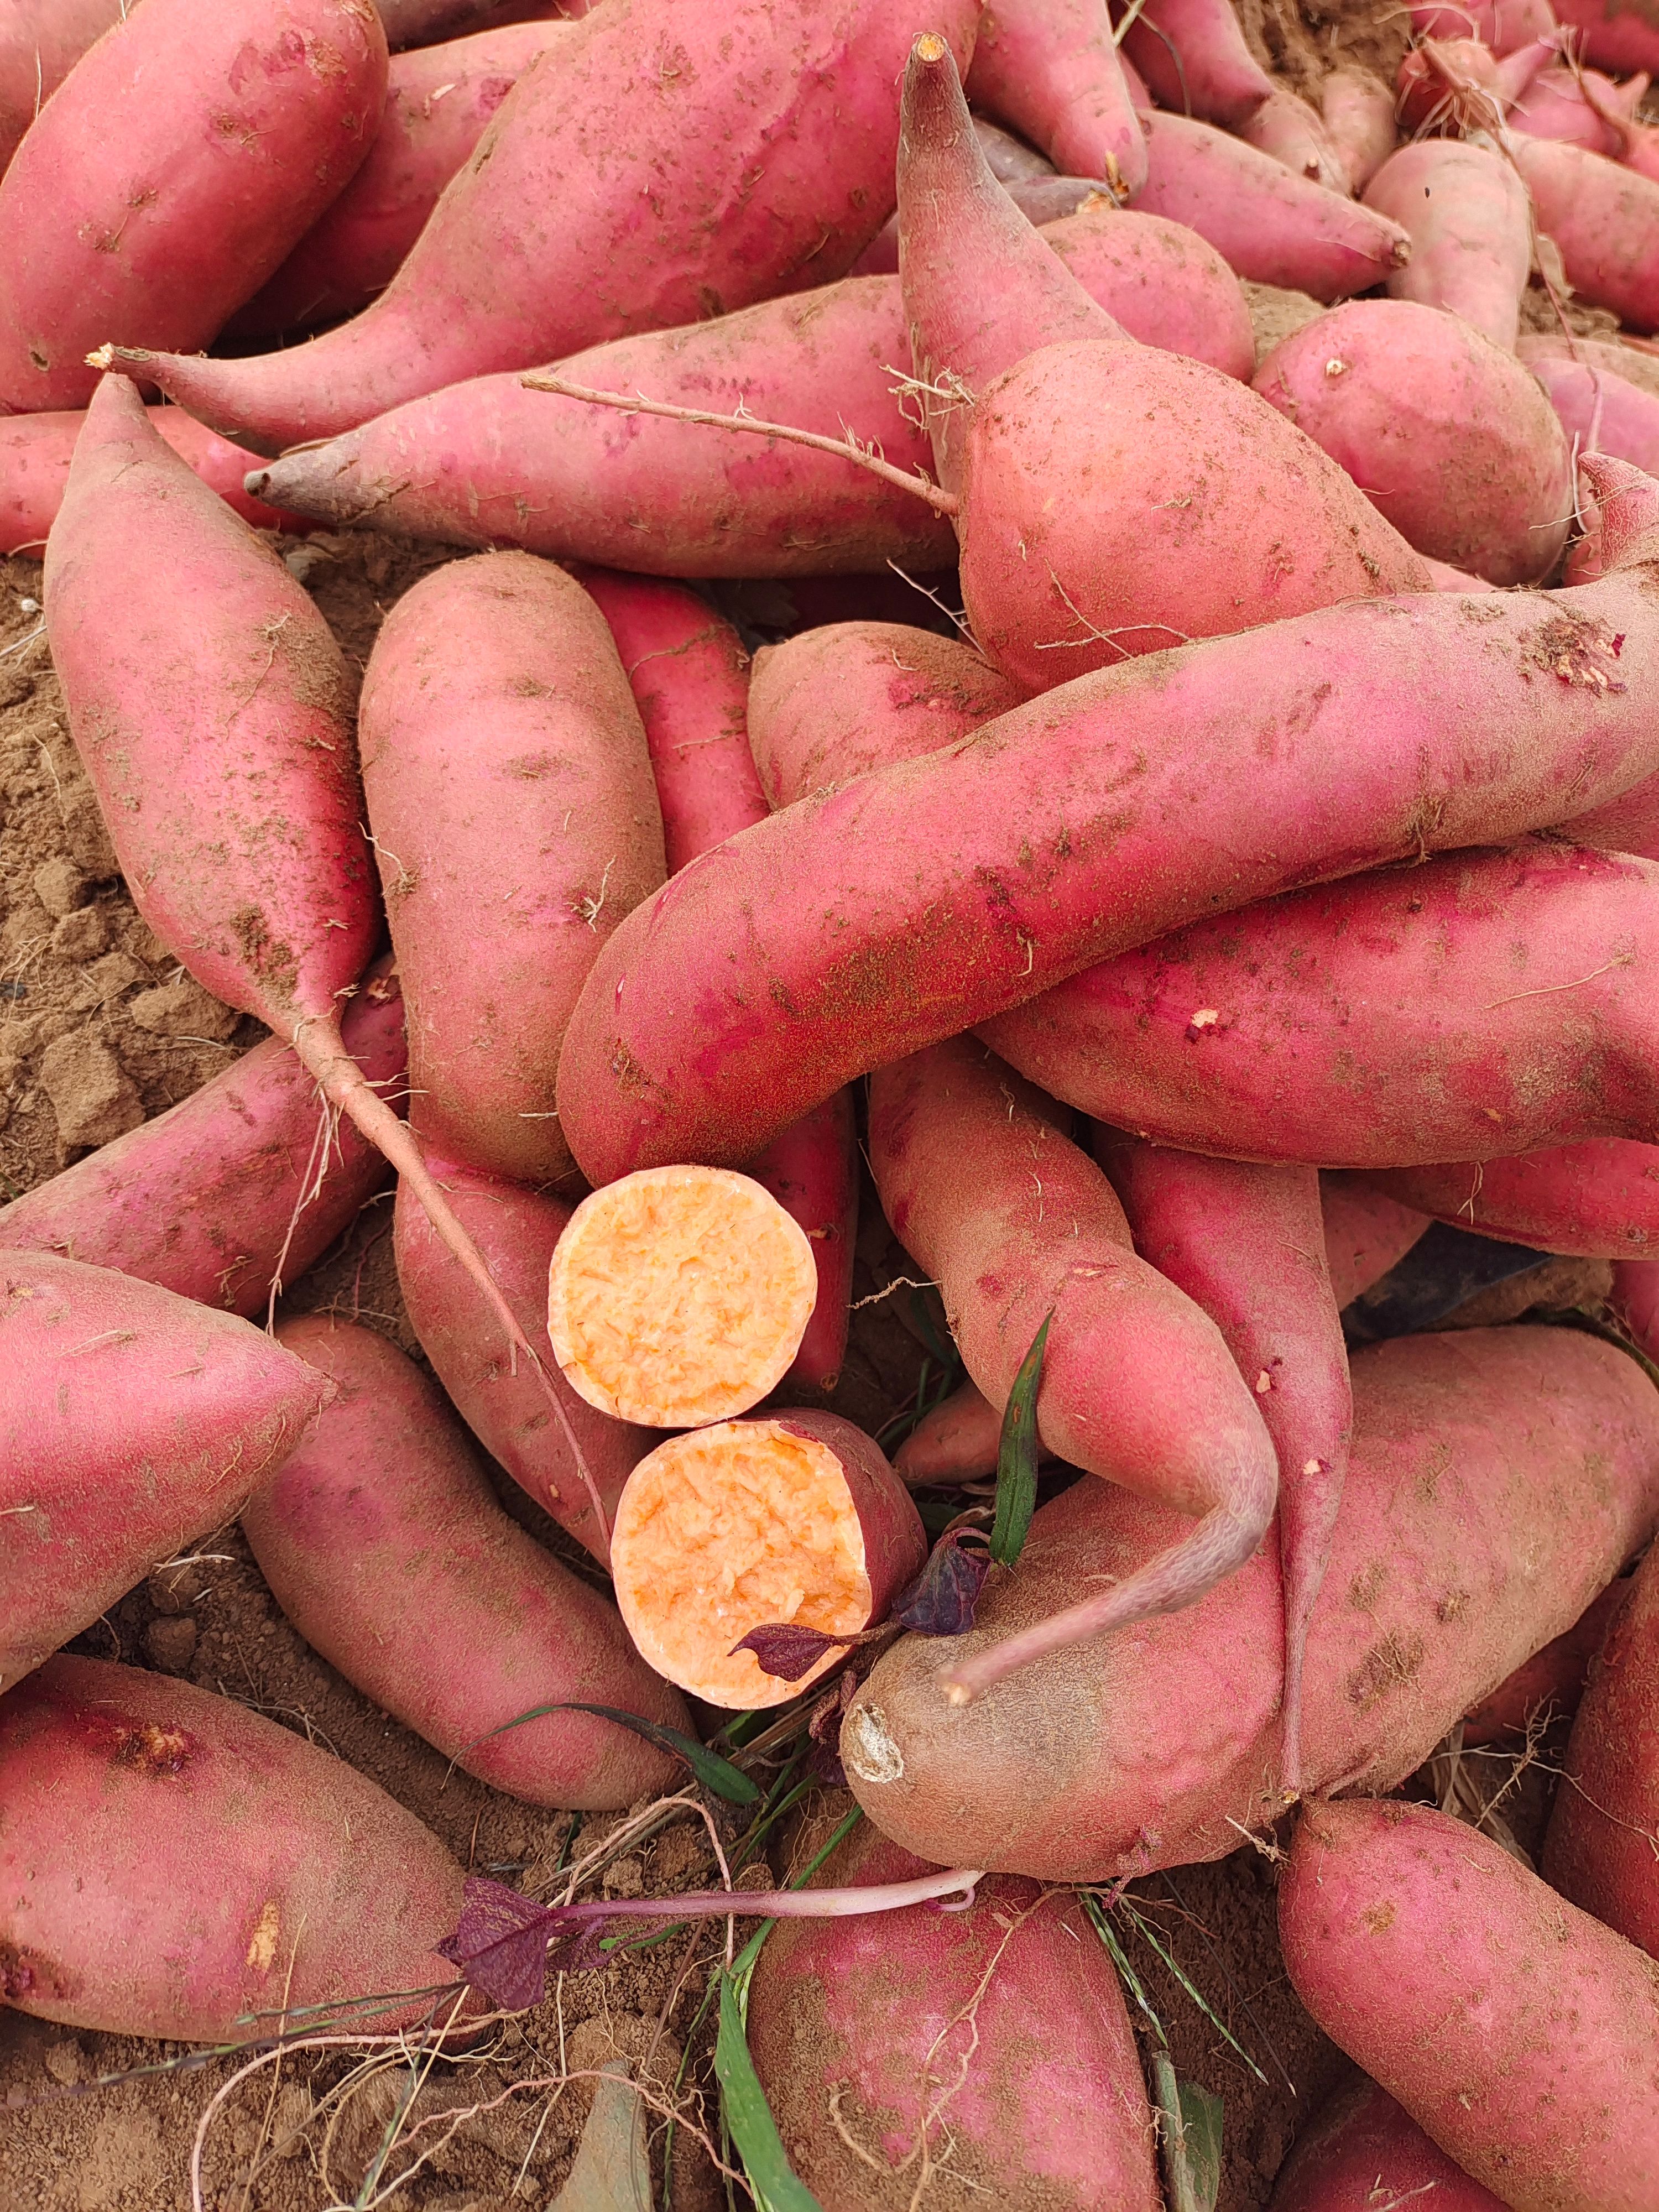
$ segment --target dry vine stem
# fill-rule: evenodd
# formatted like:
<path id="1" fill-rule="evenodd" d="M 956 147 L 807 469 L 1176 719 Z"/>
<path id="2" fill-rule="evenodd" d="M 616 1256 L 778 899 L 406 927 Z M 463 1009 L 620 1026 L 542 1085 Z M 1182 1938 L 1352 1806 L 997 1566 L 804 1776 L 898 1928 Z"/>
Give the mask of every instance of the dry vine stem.
<path id="1" fill-rule="evenodd" d="M 569 398 L 586 404 L 652 415 L 672 420 L 786 440 L 852 461 L 888 483 L 924 499 L 935 512 L 950 519 L 960 511 L 957 498 L 921 476 L 902 469 L 853 442 L 741 414 L 726 414 L 688 408 L 645 397 L 599 390 L 571 383 L 550 370 L 527 372 L 520 379 L 523 388 Z"/>

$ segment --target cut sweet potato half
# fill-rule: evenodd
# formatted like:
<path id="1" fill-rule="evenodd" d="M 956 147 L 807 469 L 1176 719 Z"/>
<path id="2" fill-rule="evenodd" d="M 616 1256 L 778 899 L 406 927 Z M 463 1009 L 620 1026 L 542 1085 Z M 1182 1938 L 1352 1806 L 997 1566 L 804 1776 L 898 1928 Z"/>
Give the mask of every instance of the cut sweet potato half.
<path id="1" fill-rule="evenodd" d="M 727 1420 L 755 1406 L 779 1383 L 793 1359 L 817 1302 L 817 1272 L 811 1243 L 797 1223 L 757 1181 L 731 1170 L 676 1164 L 631 1174 L 593 1193 L 578 1206 L 554 1251 L 550 1276 L 549 1331 L 556 1358 L 572 1387 L 597 1408 L 624 1420 L 659 1428 L 685 1428 Z"/>
<path id="2" fill-rule="evenodd" d="M 927 1540 L 909 1496 L 874 1442 L 836 1415 L 805 1411 L 708 1426 L 665 1441 L 635 1467 L 621 1497 L 612 1534 L 611 1559 L 619 1609 L 641 1654 L 659 1674 L 709 1702 L 741 1710 L 780 1704 L 837 1664 L 842 1654 L 831 1650 L 793 1680 L 767 1674 L 752 1653 L 732 1649 L 753 1628 L 781 1624 L 846 1637 L 884 1617 L 895 1595 L 921 1571 Z"/>

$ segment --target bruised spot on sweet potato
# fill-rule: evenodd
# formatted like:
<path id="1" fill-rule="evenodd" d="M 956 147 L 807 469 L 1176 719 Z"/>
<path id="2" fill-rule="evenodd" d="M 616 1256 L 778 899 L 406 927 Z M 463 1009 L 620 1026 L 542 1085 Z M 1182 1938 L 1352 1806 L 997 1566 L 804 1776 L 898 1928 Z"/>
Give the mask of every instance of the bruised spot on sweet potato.
<path id="1" fill-rule="evenodd" d="M 111 1753 L 111 1765 L 153 1777 L 181 1775 L 191 1760 L 195 1747 L 187 1732 L 163 1728 L 149 1721 L 117 1729 Z"/>
<path id="2" fill-rule="evenodd" d="M 0 1936 L 0 2002 L 22 2006 L 27 1999 L 61 1999 L 70 1993 L 60 1972 L 36 1953 Z"/>
<path id="3" fill-rule="evenodd" d="M 619 1608 L 641 1656 L 659 1673 L 694 1694 L 720 1705 L 745 1709 L 778 1705 L 838 1662 L 842 1655 L 833 1649 L 799 1680 L 785 1681 L 765 1673 L 751 1652 L 732 1650 L 750 1631 L 763 1625 L 789 1624 L 832 1635 L 852 1635 L 867 1625 L 872 1603 L 863 1530 L 840 1458 L 828 1445 L 773 1421 L 726 1422 L 669 1440 L 639 1462 L 623 1492 L 612 1534 L 611 1560 Z"/>
<path id="4" fill-rule="evenodd" d="M 275 1959 L 281 1923 L 280 1908 L 273 1898 L 264 1902 L 252 1932 L 246 1956 L 247 1966 L 262 1975 L 269 1972 Z"/>
<path id="5" fill-rule="evenodd" d="M 781 1379 L 794 1357 L 817 1302 L 817 1271 L 811 1243 L 797 1223 L 757 1181 L 729 1170 L 674 1166 L 640 1171 L 592 1193 L 577 1209 L 555 1249 L 550 1273 L 549 1332 L 558 1364 L 574 1389 L 598 1409 L 623 1419 L 661 1428 L 728 1420 L 760 1401 Z"/>

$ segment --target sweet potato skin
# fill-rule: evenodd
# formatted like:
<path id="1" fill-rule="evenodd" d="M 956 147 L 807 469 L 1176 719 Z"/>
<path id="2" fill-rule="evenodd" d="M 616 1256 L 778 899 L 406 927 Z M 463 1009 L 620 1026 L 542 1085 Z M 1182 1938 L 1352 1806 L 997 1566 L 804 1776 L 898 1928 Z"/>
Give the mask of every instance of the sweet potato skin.
<path id="1" fill-rule="evenodd" d="M 1515 351 L 1519 326 L 1520 300 L 1531 272 L 1530 211 L 1527 193 L 1513 167 L 1492 148 L 1439 138 L 1417 141 L 1391 154 L 1365 186 L 1364 204 L 1401 225 L 1413 240 L 1411 259 L 1389 276 L 1389 298 L 1413 301 L 1461 315 L 1506 351 Z"/>
<path id="2" fill-rule="evenodd" d="M 1354 1354 L 1355 1442 L 1330 1565 L 1310 1626 L 1304 1719 L 1304 1789 L 1389 1789 L 1413 1769 L 1468 1706 L 1579 1615 L 1659 1518 L 1659 1402 L 1636 1364 L 1612 1346 L 1564 1330 L 1518 1328 L 1402 1338 Z M 1283 1605 L 1278 1564 L 1266 1549 L 1194 1607 L 1057 1656 L 958 1710 L 945 1704 L 939 1677 L 962 1645 L 970 1650 L 1069 1602 L 1091 1573 L 1120 1576 L 1169 1544 L 1176 1519 L 1105 1484 L 1077 1484 L 1038 1511 L 1017 1571 L 988 1584 L 966 1639 L 906 1638 L 884 1656 L 860 1690 L 841 1732 L 842 1763 L 864 1810 L 896 1842 L 939 1863 L 987 1866 L 1048 1880 L 1095 1881 L 1226 1855 L 1245 1827 L 1275 1819 Z M 1522 1403 L 1532 1411 L 1517 1436 L 1511 1412 Z"/>
<path id="3" fill-rule="evenodd" d="M 463 1872 L 436 1838 L 365 1776 L 260 1715 L 179 1681 L 112 1663 L 59 1655 L 0 1705 L 0 1789 L 8 1813 L 0 1844 L 0 1990 L 16 2009 L 74 2027 L 203 2042 L 233 2041 L 270 2032 L 276 2012 L 385 1993 L 394 2002 L 350 2016 L 374 2034 L 452 2010 L 456 1972 L 431 1948 L 459 1920 Z M 395 2000 L 397 1993 L 435 1986 L 440 1994 Z"/>
<path id="4" fill-rule="evenodd" d="M 1133 109 L 1106 13 L 1085 0 L 998 0 L 982 14 L 966 83 L 972 101 L 1007 121 L 1040 148 L 1061 173 L 1106 179 L 1132 200 L 1146 182 L 1146 160 L 1144 134 Z"/>
<path id="5" fill-rule="evenodd" d="M 1515 134 L 1510 142 L 1516 163 L 1532 197 L 1538 228 L 1559 247 L 1569 284 L 1589 301 L 1613 309 L 1626 326 L 1644 333 L 1659 329 L 1659 258 L 1653 249 L 1659 234 L 1659 183 L 1581 147 Z"/>
<path id="6" fill-rule="evenodd" d="M 681 1698 L 638 1658 L 611 1602 L 573 1575 L 502 1511 L 442 1393 L 390 1341 L 362 1326 L 314 1315 L 283 1322 L 278 1341 L 333 1382 L 336 1395 L 307 1437 L 243 1507 L 242 1523 L 259 1568 L 287 1616 L 307 1642 L 370 1698 L 478 1778 L 535 1805 L 613 1810 L 671 1787 L 678 1766 L 667 1754 L 613 1723 L 580 1712 L 554 1713 L 493 1736 L 490 1732 L 535 1706 L 572 1700 L 613 1706 L 686 1732 L 691 1725 Z"/>
<path id="7" fill-rule="evenodd" d="M 1632 1593 L 1631 1578 L 1620 1577 L 1607 1586 L 1571 1626 L 1544 1646 L 1462 1717 L 1463 1746 L 1477 1747 L 1522 1735 L 1540 1716 L 1571 1717 L 1578 1708 L 1590 1672 L 1613 1621 Z M 1566 1884 L 1554 1884 L 1571 1895 Z"/>
<path id="8" fill-rule="evenodd" d="M 377 637 L 364 681 L 358 724 L 364 790 L 408 1013 L 412 1123 L 440 1152 L 489 1172 L 538 1183 L 568 1176 L 571 1163 L 551 1107 L 557 1054 L 569 1012 L 597 951 L 623 916 L 665 879 L 661 823 L 643 728 L 608 625 L 587 593 L 555 565 L 507 551 L 445 565 L 416 583 L 394 606 Z"/>
<path id="9" fill-rule="evenodd" d="M 384 1162 L 348 1121 L 338 1124 L 325 1150 L 323 1110 L 314 1084 L 288 1046 L 274 1037 L 255 1047 L 180 1103 L 115 1139 L 0 1210 L 0 1249 L 44 1250 L 131 1275 L 204 1304 L 263 1321 L 276 1286 L 297 1280 L 344 1230 L 388 1174 Z M 343 1036 L 369 1081 L 396 1096 L 405 1062 L 402 1002 L 394 972 L 383 961 L 372 969 L 344 1013 Z"/>
<path id="10" fill-rule="evenodd" d="M 1650 1838 L 1659 1828 L 1659 1569 L 1651 1553 L 1609 1626 L 1580 1702 L 1541 1861 L 1541 1873 L 1562 1893 L 1653 1957 L 1659 1958 L 1659 1875 Z"/>
<path id="11" fill-rule="evenodd" d="M 1364 1179 L 1339 1172 L 1321 1175 L 1321 1195 L 1325 1252 L 1338 1312 L 1388 1273 L 1408 1252 L 1429 1227 L 1429 1218 L 1387 1196 Z"/>
<path id="12" fill-rule="evenodd" d="M 0 181 L 0 406 L 9 412 L 85 406 L 98 380 L 85 355 L 108 340 L 191 351 L 209 343 L 230 312 L 264 281 L 353 174 L 368 150 L 385 94 L 388 58 L 383 29 L 368 0 L 222 0 L 207 17 L 189 0 L 158 0 L 120 21 L 72 70 Z"/>
<path id="13" fill-rule="evenodd" d="M 0 1252 L 0 1486 L 7 1533 L 0 1551 L 0 1687 L 15 1681 L 93 1621 L 155 1565 L 234 1515 L 255 1483 L 292 1450 L 331 1393 L 324 1379 L 241 1320 L 100 1267 L 43 1253 Z"/>
<path id="14" fill-rule="evenodd" d="M 566 1434 L 536 1376 L 512 1358 L 498 1324 L 471 1280 L 432 1230 L 423 1210 L 400 1184 L 394 1217 L 394 1245 L 399 1283 L 412 1328 L 450 1399 L 483 1447 L 536 1502 L 602 1563 L 608 1558 L 608 1530 L 599 1528 Z M 657 1432 L 615 1421 L 580 1398 L 561 1375 L 546 1335 L 547 1281 L 552 1252 L 574 1207 L 555 1195 L 434 1158 L 433 1166 L 542 1362 L 598 1489 L 608 1521 L 632 1467 L 659 1440 Z"/>
<path id="15" fill-rule="evenodd" d="M 1557 593 L 1478 596 L 1429 592 L 1354 603 L 1095 672 L 1031 702 L 927 759 L 897 763 L 757 823 L 635 910 L 599 954 L 568 1031 L 558 1079 L 562 1129 L 589 1181 L 602 1182 L 644 1164 L 693 1159 L 736 1164 L 850 1076 L 989 1018 L 1110 954 L 1294 884 L 1522 832 L 1588 812 L 1651 773 L 1659 748 L 1644 688 L 1659 678 L 1659 633 L 1640 544 L 1597 583 Z M 1125 1126 L 1154 1128 L 1139 1115 L 1095 1109 Z M 1271 849 L 1259 836 L 1264 812 L 1276 825 Z"/>
<path id="16" fill-rule="evenodd" d="M 798 2174 L 827 2212 L 902 2212 L 912 2203 L 916 2166 L 900 2166 L 922 2135 L 938 2159 L 927 2196 L 945 2212 L 989 2202 L 1016 2212 L 1157 2212 L 1152 2127 L 1133 2038 L 1110 1962 L 1076 1900 L 1015 1880 L 983 1880 L 966 1912 L 913 1908 L 881 1917 L 781 1922 L 768 1937 L 751 1978 L 747 2025 L 751 2057 Z M 816 1881 L 822 1886 L 905 1881 L 927 1869 L 866 1825 L 836 1851 Z M 831 2114 L 879 2164 L 873 2168 L 850 2151 Z"/>
<path id="17" fill-rule="evenodd" d="M 0 551 L 38 550 L 45 544 L 60 507 L 84 410 L 57 410 L 0 417 Z M 245 520 L 260 529 L 307 530 L 309 522 L 249 495 L 244 488 L 246 475 L 257 465 L 257 457 L 206 429 L 182 410 L 165 407 L 150 410 L 150 419 L 163 440 Z"/>
<path id="18" fill-rule="evenodd" d="M 1659 1146 L 1615 1139 L 1591 1139 L 1498 1160 L 1382 1170 L 1367 1179 L 1373 1191 L 1431 1216 L 1490 1237 L 1561 1255 L 1625 1260 L 1659 1251 Z"/>
<path id="19" fill-rule="evenodd" d="M 1534 377 L 1480 330 L 1432 306 L 1395 298 L 1348 303 L 1318 319 L 1273 349 L 1257 370 L 1254 387 L 1334 459 L 1418 552 L 1472 571 L 1500 586 L 1538 582 L 1553 569 L 1565 545 L 1571 516 L 1572 454 L 1565 434 Z"/>
<path id="20" fill-rule="evenodd" d="M 1502 851 L 1446 855 L 1408 873 L 1386 871 L 1297 893 L 1176 934 L 1092 969 L 980 1029 L 988 1042 L 1030 1079 L 1085 1111 L 1171 1144 L 1252 1158 L 1366 1169 L 1493 1158 L 1655 1127 L 1659 1105 L 1644 975 L 1656 958 L 1656 863 L 1538 838 Z"/>
<path id="21" fill-rule="evenodd" d="M 1322 2106 L 1300 2136 L 1274 2186 L 1268 2212 L 1346 2212 L 1365 2204 L 1368 2193 L 1379 2203 L 1399 2203 L 1415 2195 L 1431 2195 L 1437 2212 L 1506 2212 L 1503 2202 L 1462 2171 L 1376 2083 L 1362 2076 Z"/>
<path id="22" fill-rule="evenodd" d="M 122 20 L 121 0 L 17 0 L 0 27 L 0 172 L 4 170 L 36 114 L 95 40 Z"/>
<path id="23" fill-rule="evenodd" d="M 1644 2212 L 1659 2163 L 1659 2093 L 1652 2063 L 1659 2027 L 1659 1967 L 1626 1941 L 1559 1898 L 1492 1839 L 1428 1806 L 1364 1799 L 1304 1809 L 1279 1889 L 1280 1941 L 1294 1987 L 1317 2021 L 1462 2166 L 1516 2212 Z"/>

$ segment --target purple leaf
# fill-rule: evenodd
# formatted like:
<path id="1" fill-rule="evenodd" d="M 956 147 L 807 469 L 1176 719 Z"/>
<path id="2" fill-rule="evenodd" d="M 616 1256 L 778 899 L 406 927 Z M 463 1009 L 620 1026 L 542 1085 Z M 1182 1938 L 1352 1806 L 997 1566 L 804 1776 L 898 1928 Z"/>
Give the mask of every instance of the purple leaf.
<path id="1" fill-rule="evenodd" d="M 463 1911 L 456 1932 L 434 1947 L 440 1954 L 459 1966 L 466 1980 L 502 2009 L 521 2010 L 540 2003 L 544 1996 L 548 1937 L 561 1915 L 493 1881 L 469 1875 L 465 1883 Z"/>
<path id="2" fill-rule="evenodd" d="M 890 1618 L 906 1629 L 933 1636 L 957 1636 L 973 1628 L 977 1601 L 991 1563 L 988 1554 L 980 1548 L 967 1549 L 962 1540 L 963 1531 L 947 1530 L 934 1548 L 917 1580 L 897 1598 Z"/>
<path id="3" fill-rule="evenodd" d="M 731 1656 L 744 1650 L 751 1652 L 764 1672 L 776 1679 L 793 1682 L 806 1675 L 829 1652 L 845 1648 L 856 1638 L 850 1637 L 832 1637 L 811 1628 L 790 1624 L 763 1624 L 751 1630 L 732 1648 Z"/>

